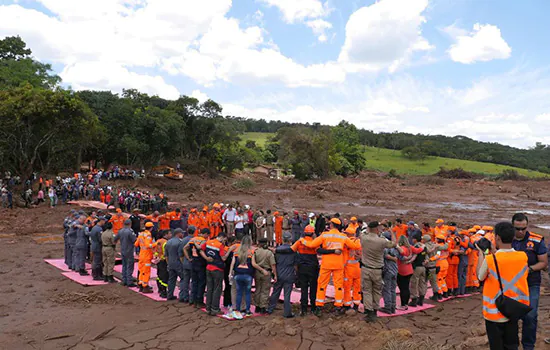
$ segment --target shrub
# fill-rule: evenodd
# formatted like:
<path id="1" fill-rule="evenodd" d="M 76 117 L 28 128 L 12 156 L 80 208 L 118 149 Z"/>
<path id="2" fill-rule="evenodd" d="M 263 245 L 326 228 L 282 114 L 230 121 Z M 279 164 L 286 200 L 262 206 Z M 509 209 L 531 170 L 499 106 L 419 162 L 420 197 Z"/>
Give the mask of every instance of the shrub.
<path id="1" fill-rule="evenodd" d="M 252 188 L 256 185 L 254 181 L 252 179 L 246 178 L 242 178 L 237 180 L 233 183 L 233 187 L 239 189 L 248 189 Z"/>

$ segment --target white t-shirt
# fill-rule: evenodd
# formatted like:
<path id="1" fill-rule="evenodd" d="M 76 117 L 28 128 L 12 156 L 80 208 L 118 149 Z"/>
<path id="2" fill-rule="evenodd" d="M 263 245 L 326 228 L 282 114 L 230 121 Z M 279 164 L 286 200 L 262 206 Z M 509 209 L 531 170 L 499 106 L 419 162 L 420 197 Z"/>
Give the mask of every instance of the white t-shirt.
<path id="1" fill-rule="evenodd" d="M 228 209 L 224 212 L 223 219 L 229 222 L 233 222 L 236 221 L 237 211 L 237 210 L 233 208 L 232 210 Z"/>
<path id="2" fill-rule="evenodd" d="M 235 228 L 238 229 L 243 229 L 244 227 L 244 222 L 243 224 L 244 217 L 239 215 L 236 215 L 235 218 Z"/>

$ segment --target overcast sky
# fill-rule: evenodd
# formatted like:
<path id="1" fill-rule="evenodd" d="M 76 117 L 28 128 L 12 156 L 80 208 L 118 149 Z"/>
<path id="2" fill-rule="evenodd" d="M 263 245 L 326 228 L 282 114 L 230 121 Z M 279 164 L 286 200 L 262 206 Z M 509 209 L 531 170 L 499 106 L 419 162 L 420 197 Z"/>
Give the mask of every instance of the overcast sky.
<path id="1" fill-rule="evenodd" d="M 76 90 L 89 89 L 120 91 L 124 88 L 134 88 L 169 99 L 188 94 L 202 101 L 209 98 L 221 103 L 227 115 L 297 122 L 315 122 L 335 124 L 344 119 L 360 127 L 378 131 L 399 131 L 430 134 L 465 135 L 475 139 L 525 147 L 533 146 L 537 141 L 550 144 L 550 21 L 550 0 L 482 0 L 217 0 L 0 0 L 0 37 L 20 34 L 40 60 L 51 63 L 65 84 Z"/>

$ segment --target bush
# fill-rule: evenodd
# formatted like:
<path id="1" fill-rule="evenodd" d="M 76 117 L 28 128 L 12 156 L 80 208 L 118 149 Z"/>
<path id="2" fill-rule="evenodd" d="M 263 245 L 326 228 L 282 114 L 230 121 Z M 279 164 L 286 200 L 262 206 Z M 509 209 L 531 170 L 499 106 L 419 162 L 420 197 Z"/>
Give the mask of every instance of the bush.
<path id="1" fill-rule="evenodd" d="M 390 169 L 390 170 L 387 175 L 388 178 L 399 178 L 399 177 L 395 169 Z"/>
<path id="2" fill-rule="evenodd" d="M 457 168 L 451 169 L 448 170 L 443 167 L 440 167 L 440 170 L 435 174 L 433 175 L 440 177 L 450 179 L 471 179 L 480 178 L 483 176 L 470 172 L 466 171 L 461 168 Z"/>
<path id="3" fill-rule="evenodd" d="M 501 172 L 501 174 L 497 175 L 496 179 L 499 180 L 511 180 L 520 181 L 527 180 L 527 177 L 520 175 L 517 170 L 511 169 L 506 169 Z"/>
<path id="4" fill-rule="evenodd" d="M 404 157 L 409 159 L 412 160 L 417 160 L 422 161 L 426 159 L 427 155 L 425 151 L 420 148 L 416 146 L 410 146 L 402 149 L 401 152 Z"/>
<path id="5" fill-rule="evenodd" d="M 242 178 L 237 180 L 233 183 L 233 187 L 239 189 L 248 189 L 252 188 L 256 185 L 254 181 L 252 179 L 246 178 Z"/>

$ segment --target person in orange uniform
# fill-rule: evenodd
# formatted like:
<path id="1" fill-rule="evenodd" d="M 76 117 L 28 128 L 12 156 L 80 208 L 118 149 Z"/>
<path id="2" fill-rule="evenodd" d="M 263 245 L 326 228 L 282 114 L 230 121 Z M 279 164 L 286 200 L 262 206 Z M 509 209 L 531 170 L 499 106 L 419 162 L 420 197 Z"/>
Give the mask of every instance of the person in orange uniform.
<path id="1" fill-rule="evenodd" d="M 336 308 L 337 313 L 343 314 L 345 311 L 342 307 L 343 301 L 344 257 L 342 253 L 345 247 L 352 249 L 361 249 L 361 245 L 359 241 L 353 241 L 344 234 L 340 232 L 342 225 L 341 219 L 333 218 L 330 221 L 329 231 L 324 232 L 312 241 L 308 241 L 303 238 L 301 240 L 302 244 L 309 248 L 317 248 L 321 246 L 324 249 L 337 251 L 337 254 L 328 254 L 323 256 L 321 264 L 318 282 L 318 287 L 316 297 L 316 307 L 323 307 L 325 302 L 326 288 L 332 275 L 335 292 L 335 300 L 334 305 Z"/>
<path id="2" fill-rule="evenodd" d="M 209 229 L 209 220 L 208 207 L 204 206 L 202 210 L 198 215 L 198 224 L 197 228 L 200 230 L 207 228 Z M 210 239 L 211 238 L 212 239 L 218 236 L 213 236 L 211 231 Z"/>
<path id="3" fill-rule="evenodd" d="M 436 261 L 436 267 L 440 270 L 437 274 L 439 292 L 441 296 L 439 299 L 448 297 L 448 289 L 446 281 L 449 268 L 449 263 L 448 259 L 449 255 L 449 247 L 445 250 L 441 250 L 439 255 L 435 255 Z M 444 234 L 440 233 L 435 236 L 435 241 L 439 246 L 443 246 L 447 244 L 446 238 Z"/>
<path id="4" fill-rule="evenodd" d="M 492 245 L 492 247 L 495 247 L 496 245 L 495 235 L 493 231 L 495 229 L 491 226 L 483 226 L 482 229 L 485 233 L 484 237 L 490 241 Z"/>
<path id="5" fill-rule="evenodd" d="M 447 242 L 449 246 L 449 255 L 448 262 L 449 266 L 446 281 L 447 286 L 448 290 L 448 296 L 452 296 L 458 294 L 458 270 L 459 258 L 456 252 L 458 248 L 460 241 L 456 233 L 456 226 L 450 224 L 447 228 Z"/>
<path id="6" fill-rule="evenodd" d="M 196 208 L 192 208 L 189 214 L 188 221 L 188 226 L 194 226 L 196 228 L 194 235 L 196 237 L 198 236 L 200 231 L 198 228 L 199 226 L 199 220 L 197 210 Z"/>
<path id="7" fill-rule="evenodd" d="M 423 225 L 422 230 L 422 234 L 423 236 L 426 235 L 430 236 L 431 242 L 435 242 L 435 232 L 434 228 L 430 227 L 430 225 L 428 222 L 424 222 Z"/>
<path id="8" fill-rule="evenodd" d="M 160 233 L 166 234 L 170 229 L 170 225 L 171 215 L 170 213 L 166 213 L 164 214 L 159 216 L 158 224 L 159 230 L 158 228 L 159 233 L 153 232 L 153 238 L 156 240 L 160 237 Z"/>
<path id="9" fill-rule="evenodd" d="M 146 216 L 145 221 L 149 221 L 153 223 L 153 226 L 151 230 L 152 236 L 155 237 L 159 231 L 159 227 L 160 213 L 157 211 L 156 211 L 151 215 Z"/>
<path id="10" fill-rule="evenodd" d="M 125 217 L 124 217 L 120 208 L 116 208 L 116 215 L 115 215 L 108 221 L 112 223 L 113 227 L 113 232 L 116 236 L 118 234 L 119 230 L 123 228 L 124 226 Z"/>
<path id="11" fill-rule="evenodd" d="M 359 304 L 361 303 L 361 268 L 359 262 L 362 255 L 361 250 L 351 249 L 345 247 L 343 251 L 345 265 L 344 270 L 344 281 L 343 285 L 344 291 L 344 308 L 349 309 L 353 307 L 354 310 L 358 311 Z M 350 240 L 360 244 L 360 240 L 356 236 L 357 229 L 358 227 L 356 218 L 354 216 L 345 232 Z M 355 220 L 355 226 L 353 224 Z"/>
<path id="12" fill-rule="evenodd" d="M 447 231 L 448 229 L 447 225 L 445 225 L 445 221 L 442 219 L 437 219 L 436 221 L 436 225 L 434 228 L 434 237 L 437 235 L 442 235 L 446 237 L 448 233 Z"/>
<path id="13" fill-rule="evenodd" d="M 392 229 L 392 230 L 395 234 L 398 241 L 401 236 L 407 236 L 407 234 L 408 226 L 405 224 L 403 224 L 402 219 L 398 218 L 396 219 L 396 223 Z"/>
<path id="14" fill-rule="evenodd" d="M 223 225 L 221 209 L 220 211 L 220 206 L 217 202 L 213 206 L 213 208 L 208 215 L 208 222 L 210 229 L 211 233 L 211 237 L 217 237 L 220 232 Z"/>
<path id="15" fill-rule="evenodd" d="M 105 198 L 105 193 L 102 189 L 100 192 L 100 202 L 102 203 L 106 203 Z"/>
<path id="16" fill-rule="evenodd" d="M 274 226 L 275 238 L 275 242 L 277 246 L 281 245 L 282 244 L 283 224 L 284 217 L 277 211 L 274 213 L 275 221 Z"/>
<path id="17" fill-rule="evenodd" d="M 180 208 L 176 208 L 175 210 L 168 213 L 167 213 L 169 220 L 169 226 L 170 232 L 172 232 L 176 229 L 178 228 L 182 228 L 182 226 L 181 217 L 182 213 Z"/>
<path id="18" fill-rule="evenodd" d="M 470 283 L 467 286 L 466 292 L 469 293 L 479 292 L 480 283 L 477 276 L 476 269 L 479 257 L 479 253 L 476 247 L 476 243 L 483 237 L 481 226 L 477 225 L 470 230 L 472 233 L 470 237 L 470 252 L 468 258 L 468 274 Z"/>
<path id="19" fill-rule="evenodd" d="M 153 223 L 148 221 L 145 225 L 145 230 L 139 234 L 137 239 L 134 245 L 140 248 L 138 263 L 138 267 L 139 273 L 138 279 L 139 291 L 143 293 L 148 294 L 153 293 L 153 291 L 149 285 L 149 282 L 151 270 L 151 265 L 153 257 L 153 250 L 158 244 L 153 242 L 151 231 L 150 231 L 153 227 Z"/>

